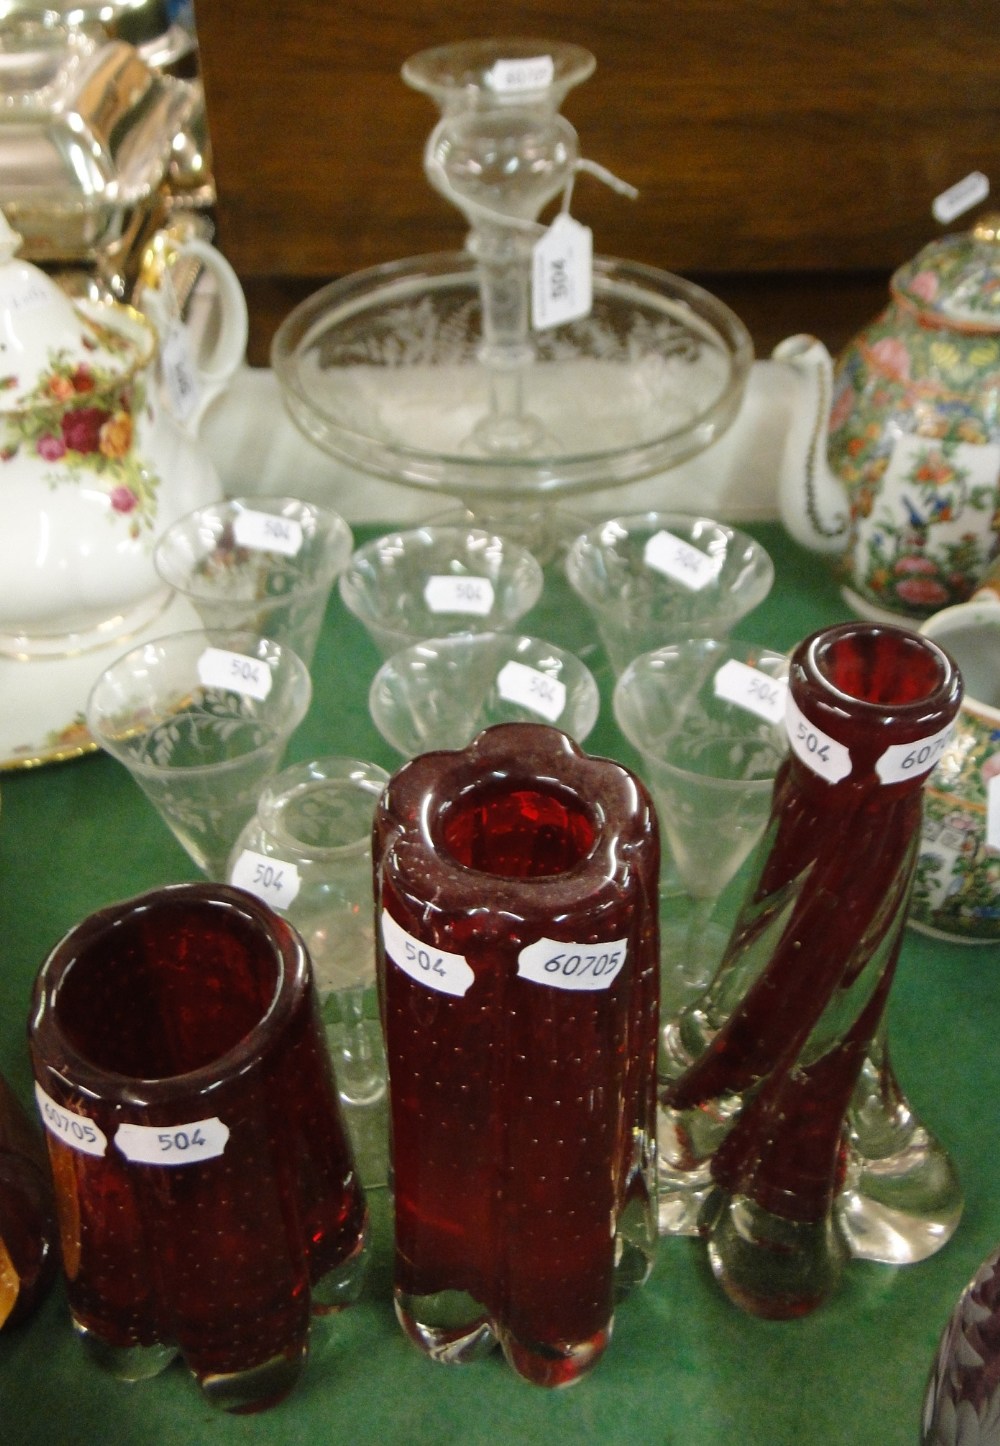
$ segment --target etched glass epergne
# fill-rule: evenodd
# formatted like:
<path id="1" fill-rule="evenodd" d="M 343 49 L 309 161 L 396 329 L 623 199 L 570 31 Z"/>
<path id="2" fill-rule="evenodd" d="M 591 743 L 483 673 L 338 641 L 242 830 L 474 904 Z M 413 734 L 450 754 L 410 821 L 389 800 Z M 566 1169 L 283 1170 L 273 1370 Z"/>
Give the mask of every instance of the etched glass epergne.
<path id="1" fill-rule="evenodd" d="M 575 176 L 587 171 L 619 190 L 632 189 L 581 155 L 575 129 L 559 112 L 566 93 L 591 73 L 595 58 L 578 46 L 543 40 L 490 39 L 458 43 L 418 53 L 403 65 L 403 80 L 433 98 L 442 112 L 425 146 L 425 169 L 433 187 L 461 212 L 469 227 L 464 250 L 404 258 L 348 275 L 315 293 L 289 313 L 275 335 L 270 358 L 289 412 L 303 432 L 340 461 L 369 474 L 457 498 L 477 523 L 538 541 L 566 531 L 552 524 L 554 502 L 568 494 L 627 483 L 663 470 L 701 451 L 721 435 L 739 410 L 752 359 L 752 342 L 740 320 L 711 294 L 679 277 L 647 265 L 591 254 L 590 236 L 567 213 Z M 539 218 L 561 197 L 559 212 L 549 224 Z M 538 250 L 559 232 L 559 254 Z"/>

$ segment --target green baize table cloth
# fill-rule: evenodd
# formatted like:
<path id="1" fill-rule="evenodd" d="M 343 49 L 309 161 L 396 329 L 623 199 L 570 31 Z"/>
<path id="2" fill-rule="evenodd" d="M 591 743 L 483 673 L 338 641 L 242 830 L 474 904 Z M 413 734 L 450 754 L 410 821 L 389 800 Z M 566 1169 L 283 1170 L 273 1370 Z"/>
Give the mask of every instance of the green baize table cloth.
<path id="1" fill-rule="evenodd" d="M 463 1446 L 498 1443 L 682 1443 L 686 1446 L 915 1446 L 926 1378 L 939 1334 L 963 1286 L 1000 1238 L 1000 1049 L 1000 946 L 972 947 L 932 940 L 908 928 L 888 1014 L 896 1073 L 916 1110 L 954 1155 L 967 1199 L 963 1219 L 951 1243 L 925 1263 L 899 1268 L 852 1261 L 834 1298 L 799 1322 L 766 1322 L 743 1314 L 728 1302 L 711 1278 L 703 1242 L 663 1239 L 649 1283 L 618 1307 L 612 1344 L 594 1372 L 570 1390 L 549 1393 L 518 1380 L 498 1354 L 456 1369 L 428 1361 L 402 1337 L 391 1302 L 391 1211 L 386 1189 L 369 1191 L 372 1220 L 371 1266 L 360 1304 L 318 1326 L 303 1381 L 281 1406 L 254 1418 L 228 1417 L 205 1404 L 181 1363 L 144 1383 L 126 1386 L 87 1363 L 70 1329 L 61 1281 L 30 1323 L 0 1335 L 0 1441 L 5 1446 L 196 1446 L 230 1442 Z M 96 908 L 169 882 L 196 878 L 196 871 L 123 767 L 97 752 L 74 762 L 0 774 L 0 1069 L 34 1115 L 25 1027 L 33 978 L 46 953 L 64 932 Z M 399 766 L 367 715 L 367 688 L 380 659 L 359 625 L 333 592 L 314 666 L 314 701 L 286 754 L 286 763 L 338 752 Z M 813 630 L 849 616 L 827 565 L 792 543 L 775 522 L 749 526 L 773 554 L 778 579 L 770 598 L 736 630 L 744 637 L 786 650 Z M 589 638 L 589 658 L 602 689 L 602 714 L 585 747 L 638 765 L 611 718 L 611 673 L 566 585 L 550 566 L 544 596 L 521 630 L 571 645 Z M 391 527 L 388 523 L 354 527 L 358 543 Z"/>

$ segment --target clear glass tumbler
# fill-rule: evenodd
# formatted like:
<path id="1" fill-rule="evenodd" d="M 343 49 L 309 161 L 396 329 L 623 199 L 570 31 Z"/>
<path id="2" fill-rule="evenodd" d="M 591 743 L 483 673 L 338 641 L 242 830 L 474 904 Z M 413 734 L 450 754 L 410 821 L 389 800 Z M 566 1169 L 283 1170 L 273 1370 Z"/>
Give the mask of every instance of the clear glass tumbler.
<path id="1" fill-rule="evenodd" d="M 365 1185 L 374 1186 L 386 1183 L 386 1074 L 379 1021 L 365 1017 L 366 992 L 375 984 L 375 950 L 372 901 L 371 831 L 376 804 L 390 775 L 374 763 L 334 755 L 286 768 L 263 789 L 254 818 L 245 826 L 229 857 L 228 882 L 249 890 L 285 916 L 301 934 L 311 958 L 336 1077 Z"/>

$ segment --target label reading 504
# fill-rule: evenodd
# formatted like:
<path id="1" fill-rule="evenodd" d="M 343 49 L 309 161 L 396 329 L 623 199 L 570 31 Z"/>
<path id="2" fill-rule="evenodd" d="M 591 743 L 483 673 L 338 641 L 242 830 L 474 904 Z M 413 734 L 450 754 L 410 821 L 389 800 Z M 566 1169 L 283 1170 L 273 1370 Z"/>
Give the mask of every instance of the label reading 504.
<path id="1" fill-rule="evenodd" d="M 199 1163 L 222 1155 L 230 1134 L 228 1127 L 217 1116 L 181 1125 L 159 1126 L 123 1124 L 118 1127 L 114 1139 L 115 1146 L 131 1162 L 173 1167 Z"/>
<path id="2" fill-rule="evenodd" d="M 234 885 L 243 888 L 274 908 L 284 910 L 291 906 L 299 892 L 301 881 L 297 867 L 294 863 L 271 857 L 249 849 L 243 849 L 230 873 L 230 882 Z"/>
<path id="3" fill-rule="evenodd" d="M 261 701 L 267 698 L 272 685 L 272 676 L 270 667 L 266 661 L 228 650 L 208 646 L 198 658 L 198 676 L 203 686 L 221 688 L 255 698 Z"/>
<path id="4" fill-rule="evenodd" d="M 789 742 L 793 751 L 812 771 L 833 785 L 849 776 L 853 766 L 849 751 L 845 746 L 825 733 L 805 717 L 789 691 L 786 707 L 786 723 Z"/>
<path id="5" fill-rule="evenodd" d="M 424 600 L 429 610 L 436 614 L 462 614 L 484 616 L 489 614 L 494 604 L 494 591 L 490 578 L 471 575 L 435 575 L 428 577 L 424 590 Z"/>
<path id="6" fill-rule="evenodd" d="M 577 944 L 543 938 L 521 950 L 518 959 L 518 976 L 534 982 L 570 991 L 597 991 L 609 988 L 625 964 L 627 953 L 627 939 L 597 944 Z"/>
<path id="7" fill-rule="evenodd" d="M 462 998 L 474 981 L 474 972 L 463 955 L 436 948 L 417 939 L 402 928 L 387 910 L 383 909 L 381 919 L 383 941 L 388 958 L 414 981 L 437 992 Z"/>
<path id="8" fill-rule="evenodd" d="M 234 520 L 233 529 L 235 539 L 238 545 L 254 550 L 270 551 L 293 557 L 301 551 L 303 540 L 302 526 L 297 520 L 254 510 L 247 510 L 238 514 Z"/>

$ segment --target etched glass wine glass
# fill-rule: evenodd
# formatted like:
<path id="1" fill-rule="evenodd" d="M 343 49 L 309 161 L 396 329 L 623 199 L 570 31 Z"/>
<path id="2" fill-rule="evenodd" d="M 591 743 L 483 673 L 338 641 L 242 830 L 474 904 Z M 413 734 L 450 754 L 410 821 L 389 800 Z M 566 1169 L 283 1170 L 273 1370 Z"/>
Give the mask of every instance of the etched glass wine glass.
<path id="1" fill-rule="evenodd" d="M 99 676 L 90 694 L 86 712 L 88 730 L 101 747 L 125 766 L 198 868 L 210 879 L 222 880 L 232 842 L 253 813 L 261 789 L 277 771 L 290 736 L 306 714 L 312 693 L 309 671 L 291 647 L 249 633 L 190 630 L 149 641 L 122 655 Z"/>
<path id="2" fill-rule="evenodd" d="M 784 719 L 788 661 L 786 655 L 751 642 L 697 637 L 638 655 L 618 678 L 613 697 L 614 715 L 623 734 L 639 754 L 681 882 L 695 904 L 683 926 L 666 919 L 662 932 L 664 968 L 664 1013 L 668 1015 L 679 987 L 690 992 L 707 984 L 725 941 L 722 930 L 709 927 L 716 902 L 762 835 L 768 816 L 775 773 L 788 748 Z"/>

